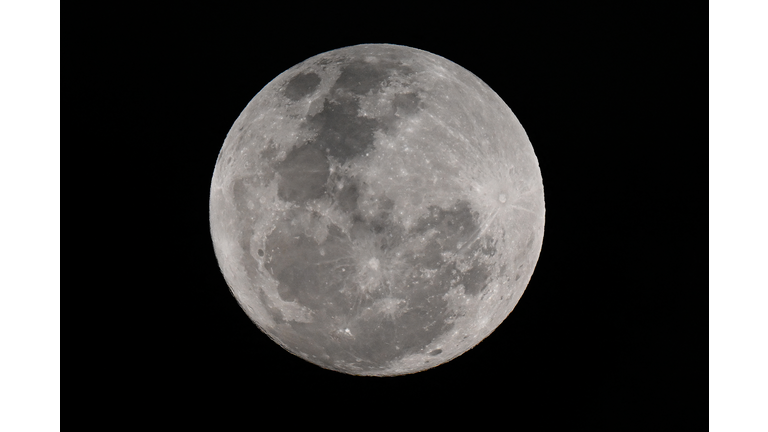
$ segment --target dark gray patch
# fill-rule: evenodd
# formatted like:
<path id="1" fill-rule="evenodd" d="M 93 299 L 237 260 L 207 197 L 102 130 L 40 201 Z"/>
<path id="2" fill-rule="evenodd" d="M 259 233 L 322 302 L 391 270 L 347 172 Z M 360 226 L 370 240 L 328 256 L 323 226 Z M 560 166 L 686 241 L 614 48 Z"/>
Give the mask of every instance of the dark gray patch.
<path id="1" fill-rule="evenodd" d="M 488 280 L 490 277 L 490 272 L 487 266 L 483 264 L 474 264 L 476 265 L 469 270 L 459 274 L 459 283 L 464 285 L 464 290 L 465 294 L 474 296 L 484 290 L 488 285 Z"/>
<path id="2" fill-rule="evenodd" d="M 314 92 L 317 88 L 321 81 L 320 77 L 316 74 L 312 72 L 307 72 L 298 75 L 291 79 L 287 84 L 284 90 L 285 96 L 294 101 L 297 101 Z"/>
<path id="3" fill-rule="evenodd" d="M 522 275 L 518 273 L 517 275 L 516 273 L 515 280 L 515 281 L 519 280 L 521 276 Z"/>
<path id="4" fill-rule="evenodd" d="M 358 214 L 354 214 L 352 220 L 353 218 L 353 224 L 350 230 L 350 235 L 351 239 L 356 240 L 364 239 L 369 238 L 375 235 L 375 230 L 371 224 L 364 219 Z"/>
<path id="5" fill-rule="evenodd" d="M 487 242 L 482 241 L 475 237 L 479 229 L 477 212 L 472 211 L 469 203 L 465 201 L 458 201 L 455 205 L 448 209 L 432 206 L 428 216 L 420 218 L 413 231 L 412 236 L 427 234 L 433 229 L 439 233 L 430 239 L 423 249 L 415 253 L 413 258 L 426 268 L 439 270 L 428 281 L 439 293 L 445 293 L 452 287 L 463 285 L 465 294 L 474 296 L 483 291 L 488 285 L 488 279 L 492 276 L 489 267 L 483 263 L 475 262 L 467 272 L 458 271 L 455 261 L 446 261 L 443 254 L 447 250 L 455 251 L 462 250 L 466 259 L 475 260 L 478 255 L 495 253 L 495 248 Z"/>
<path id="6" fill-rule="evenodd" d="M 327 334 L 323 334 L 321 329 L 311 323 L 306 324 L 290 321 L 289 326 L 278 329 L 278 340 L 281 341 L 285 346 L 297 349 L 304 353 L 315 363 L 323 367 L 330 369 L 335 369 L 332 359 L 328 359 L 329 353 L 324 345 L 326 344 Z M 298 352 L 291 350 L 291 351 L 298 355 Z"/>
<path id="7" fill-rule="evenodd" d="M 249 198 L 249 191 L 248 186 L 251 182 L 250 178 L 238 178 L 233 181 L 233 198 L 235 205 L 237 211 L 241 217 L 247 216 L 250 211 L 247 207 L 247 202 Z"/>
<path id="8" fill-rule="evenodd" d="M 258 251 L 257 252 L 260 257 L 263 257 L 264 255 L 264 251 L 262 249 L 258 249 Z"/>
<path id="9" fill-rule="evenodd" d="M 247 207 L 249 198 L 253 198 L 250 194 L 249 186 L 253 180 L 248 177 L 236 179 L 233 183 L 233 199 L 238 216 L 237 220 L 241 227 L 237 230 L 238 234 L 237 242 L 243 251 L 249 251 L 251 238 L 253 234 L 253 230 L 250 222 L 253 221 L 255 216 L 253 211 Z"/>
<path id="10" fill-rule="evenodd" d="M 323 110 L 310 118 L 308 122 L 310 127 L 318 130 L 316 137 L 307 144 L 313 147 L 317 147 L 322 153 L 337 159 L 342 163 L 367 152 L 373 147 L 374 133 L 379 125 L 377 120 L 358 116 L 358 102 L 350 98 L 341 98 L 334 100 L 325 100 Z"/>
<path id="11" fill-rule="evenodd" d="M 388 197 L 386 196 L 382 196 L 378 198 L 378 208 L 383 211 L 390 211 L 395 208 L 394 207 L 394 201 Z"/>
<path id="12" fill-rule="evenodd" d="M 472 211 L 469 203 L 465 201 L 459 201 L 449 209 L 445 209 L 435 206 L 431 206 L 429 215 L 420 218 L 412 232 L 414 236 L 420 235 L 435 229 L 438 233 L 425 247 L 419 254 L 424 261 L 432 263 L 430 268 L 434 268 L 442 263 L 442 252 L 449 250 L 457 251 L 460 243 L 471 250 L 476 249 L 479 245 L 472 236 L 479 228 L 477 224 L 478 217 L 476 212 Z"/>
<path id="13" fill-rule="evenodd" d="M 266 251 L 270 258 L 265 267 L 279 283 L 277 292 L 284 301 L 297 301 L 313 310 L 336 315 L 348 313 L 353 306 L 350 301 L 340 290 L 349 283 L 355 268 L 355 261 L 345 237 L 337 227 L 332 226 L 326 239 L 322 245 L 323 252 L 315 240 L 302 232 L 304 227 L 292 226 L 288 221 L 280 224 L 267 238 Z"/>
<path id="14" fill-rule="evenodd" d="M 391 75 L 391 70 L 395 65 L 389 62 L 370 63 L 360 60 L 351 62 L 343 67 L 341 74 L 335 83 L 333 89 L 342 89 L 358 95 L 363 95 L 376 88 L 379 88 L 384 81 Z"/>
<path id="15" fill-rule="evenodd" d="M 284 318 L 283 314 L 279 307 L 275 306 L 271 301 L 266 294 L 263 289 L 258 289 L 257 292 L 258 297 L 261 302 L 265 307 L 275 323 L 282 323 L 286 322 Z"/>
<path id="16" fill-rule="evenodd" d="M 374 364 L 379 367 L 384 366 L 387 362 L 392 360 L 402 353 L 402 349 L 396 345 L 395 337 L 401 324 L 399 321 L 396 323 L 389 320 L 377 320 L 362 322 L 355 327 L 356 335 L 354 342 L 348 345 L 348 350 L 352 351 L 356 357 L 362 358 L 370 364 Z"/>
<path id="17" fill-rule="evenodd" d="M 272 139 L 270 139 L 267 144 L 259 153 L 259 158 L 268 161 L 272 161 L 276 158 L 278 154 L 278 150 L 274 143 Z"/>
<path id="18" fill-rule="evenodd" d="M 324 154 L 315 146 L 305 145 L 293 149 L 287 156 L 285 160 L 279 163 L 276 170 L 282 176 L 278 185 L 278 196 L 284 200 L 302 204 L 309 200 L 319 198 L 324 195 L 326 182 L 330 173 L 330 165 Z"/>
<path id="19" fill-rule="evenodd" d="M 243 252 L 241 260 L 244 267 L 249 278 L 253 278 L 257 276 L 258 264 L 250 252 L 251 237 L 253 236 L 253 229 L 250 224 L 244 223 L 242 225 L 238 239 L 238 244 Z"/>
<path id="20" fill-rule="evenodd" d="M 481 251 L 481 253 L 487 256 L 491 257 L 495 256 L 495 255 L 497 251 L 496 246 L 492 238 L 488 237 L 486 237 L 486 241 Z"/>
<path id="21" fill-rule="evenodd" d="M 440 349 L 435 349 L 429 353 L 429 355 L 434 356 L 438 355 L 438 354 L 442 353 L 442 350 Z"/>
<path id="22" fill-rule="evenodd" d="M 368 222 L 370 231 L 376 236 L 376 244 L 379 249 L 385 252 L 390 251 L 400 246 L 405 239 L 405 231 L 401 225 L 394 222 L 389 211 L 381 211 Z"/>
<path id="23" fill-rule="evenodd" d="M 371 217 L 364 218 L 361 214 L 357 213 L 353 214 L 353 220 L 358 221 L 358 232 L 365 235 L 374 236 L 376 240 L 375 243 L 382 251 L 389 251 L 400 245 L 405 238 L 405 232 L 402 226 L 394 222 L 391 217 L 391 212 L 394 207 L 394 202 L 386 196 L 382 196 L 377 199 L 377 212 Z"/>
<path id="24" fill-rule="evenodd" d="M 423 103 L 421 99 L 415 92 L 396 94 L 393 99 L 391 107 L 388 113 L 379 118 L 382 132 L 387 134 L 396 133 L 403 120 L 413 116 L 423 109 Z"/>
<path id="25" fill-rule="evenodd" d="M 380 212 L 369 222 L 372 232 L 376 234 L 381 234 L 386 232 L 387 228 L 393 226 L 390 219 L 391 213 L 387 212 Z"/>
<path id="26" fill-rule="evenodd" d="M 318 59 L 317 65 L 320 66 L 325 66 L 329 64 L 336 63 L 340 60 L 336 58 L 325 57 L 319 60 Z"/>
<path id="27" fill-rule="evenodd" d="M 447 234 L 455 238 L 454 240 L 458 241 L 475 231 L 477 225 L 478 213 L 472 210 L 469 201 L 458 200 L 453 206 L 447 209 L 436 206 L 429 206 L 429 214 L 420 218 L 414 228 L 414 232 L 419 233 L 423 233 L 433 228 L 441 231 L 448 230 Z"/>
<path id="28" fill-rule="evenodd" d="M 358 321 L 352 331 L 355 336 L 354 341 L 346 341 L 345 350 L 352 353 L 366 364 L 371 364 L 380 367 L 386 366 L 388 362 L 419 351 L 437 337 L 450 329 L 454 324 L 447 324 L 439 318 L 444 314 L 444 308 L 424 304 L 410 309 L 394 320 L 378 315 L 365 320 Z M 409 304 L 415 304 L 414 299 L 409 299 Z"/>
<path id="29" fill-rule="evenodd" d="M 334 202 L 340 210 L 346 213 L 352 213 L 356 211 L 358 207 L 357 201 L 359 197 L 357 182 L 355 178 L 344 176 L 332 176 L 331 181 L 333 185 L 331 189 Z"/>
<path id="30" fill-rule="evenodd" d="M 533 246 L 534 238 L 532 235 L 528 240 L 525 246 L 521 249 L 515 252 L 514 262 L 519 264 L 517 268 L 518 270 L 523 267 L 523 266 L 527 261 L 531 250 Z"/>
<path id="31" fill-rule="evenodd" d="M 317 135 L 304 146 L 316 148 L 323 154 L 344 163 L 354 158 L 364 155 L 373 149 L 374 133 L 380 129 L 387 129 L 392 119 L 374 119 L 358 116 L 359 104 L 356 95 L 364 94 L 379 87 L 395 70 L 402 74 L 410 74 L 411 70 L 395 61 L 385 59 L 375 64 L 354 60 L 344 66 L 338 79 L 334 84 L 329 97 L 324 100 L 322 110 L 309 118 L 305 126 Z M 405 94 L 396 99 L 396 109 L 404 113 L 416 110 L 420 99 L 414 94 Z"/>
<path id="32" fill-rule="evenodd" d="M 439 336 L 450 330 L 454 324 L 445 322 L 446 314 L 446 304 L 441 300 L 442 295 L 431 295 L 418 302 L 408 302 L 420 305 L 410 308 L 398 318 L 398 324 L 399 330 L 395 339 L 400 349 L 407 353 L 413 353 L 418 351 L 430 343 Z"/>
<path id="33" fill-rule="evenodd" d="M 414 93 L 405 93 L 403 94 L 397 94 L 393 101 L 393 106 L 395 113 L 398 117 L 404 117 L 412 115 L 419 111 L 420 98 Z"/>

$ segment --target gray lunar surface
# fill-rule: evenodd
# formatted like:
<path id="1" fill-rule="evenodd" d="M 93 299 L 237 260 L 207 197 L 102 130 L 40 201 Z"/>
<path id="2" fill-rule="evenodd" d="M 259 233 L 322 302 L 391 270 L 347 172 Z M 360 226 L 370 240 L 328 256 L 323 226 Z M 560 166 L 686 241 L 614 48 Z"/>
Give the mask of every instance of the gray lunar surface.
<path id="1" fill-rule="evenodd" d="M 524 130 L 505 102 L 476 76 L 451 61 L 428 52 L 397 45 L 371 44 L 347 47 L 317 55 L 285 71 L 263 88 L 244 109 L 226 137 L 215 167 L 210 192 L 211 233 L 219 266 L 234 296 L 253 322 L 284 349 L 323 368 L 356 375 L 398 375 L 423 371 L 461 355 L 487 337 L 513 310 L 531 278 L 542 245 L 545 212 L 543 188 L 538 162 Z"/>

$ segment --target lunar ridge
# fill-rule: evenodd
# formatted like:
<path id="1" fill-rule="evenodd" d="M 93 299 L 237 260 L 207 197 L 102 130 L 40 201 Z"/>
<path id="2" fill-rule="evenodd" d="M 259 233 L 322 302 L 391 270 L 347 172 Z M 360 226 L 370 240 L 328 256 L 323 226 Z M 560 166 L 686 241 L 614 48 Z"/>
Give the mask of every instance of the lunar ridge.
<path id="1" fill-rule="evenodd" d="M 541 176 L 535 154 L 523 128 L 501 98 L 476 76 L 446 59 L 424 51 L 396 45 L 368 44 L 339 49 L 312 57 L 281 74 L 260 91 L 235 122 L 219 154 L 212 180 L 210 202 L 211 233 L 219 265 L 233 295 L 260 329 L 289 352 L 324 368 L 355 375 L 390 376 L 422 371 L 461 355 L 490 334 L 514 308 L 532 275 L 542 245 L 545 209 Z"/>

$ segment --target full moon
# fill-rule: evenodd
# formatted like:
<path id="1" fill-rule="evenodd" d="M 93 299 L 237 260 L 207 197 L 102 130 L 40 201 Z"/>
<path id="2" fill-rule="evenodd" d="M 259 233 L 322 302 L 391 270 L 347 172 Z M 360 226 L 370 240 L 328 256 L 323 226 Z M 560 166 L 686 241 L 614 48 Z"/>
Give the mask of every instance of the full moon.
<path id="1" fill-rule="evenodd" d="M 464 68 L 436 54 L 400 45 L 364 44 L 321 53 L 285 71 L 265 86 L 246 106 L 227 135 L 216 162 L 210 190 L 210 228 L 216 257 L 228 286 L 247 315 L 269 337 L 289 352 L 320 367 L 353 375 L 388 376 L 415 373 L 442 364 L 468 351 L 495 330 L 517 305 L 533 273 L 542 246 L 545 212 L 543 186 L 538 162 L 525 131 L 508 106 L 487 84 Z"/>

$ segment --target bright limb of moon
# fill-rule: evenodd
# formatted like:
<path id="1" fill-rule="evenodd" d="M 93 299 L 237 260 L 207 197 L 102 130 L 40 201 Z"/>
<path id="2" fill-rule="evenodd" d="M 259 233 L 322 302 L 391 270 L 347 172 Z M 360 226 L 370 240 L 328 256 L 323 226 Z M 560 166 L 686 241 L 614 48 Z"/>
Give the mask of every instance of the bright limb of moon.
<path id="1" fill-rule="evenodd" d="M 545 212 L 542 179 L 535 153 L 522 126 L 504 101 L 476 76 L 445 58 L 411 47 L 368 43 L 319 54 L 285 71 L 261 90 L 241 113 L 227 136 L 216 163 L 211 186 L 210 209 L 211 231 L 217 259 L 233 295 L 260 329 L 289 352 L 324 368 L 356 375 L 398 375 L 426 370 L 464 353 L 488 336 L 514 308 L 531 278 L 542 244 Z"/>

